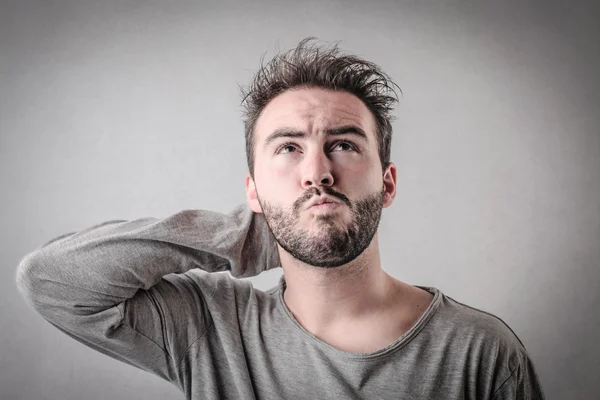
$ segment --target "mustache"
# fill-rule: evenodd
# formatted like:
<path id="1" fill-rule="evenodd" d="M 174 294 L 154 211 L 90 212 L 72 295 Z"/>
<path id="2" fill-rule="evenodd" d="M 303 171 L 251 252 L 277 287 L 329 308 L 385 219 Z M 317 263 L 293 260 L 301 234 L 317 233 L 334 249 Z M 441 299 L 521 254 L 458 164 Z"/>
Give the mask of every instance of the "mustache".
<path id="1" fill-rule="evenodd" d="M 304 195 L 299 198 L 294 204 L 294 209 L 297 213 L 301 209 L 302 205 L 309 201 L 312 197 L 317 196 L 321 196 L 323 193 L 340 200 L 349 206 L 351 206 L 350 201 L 347 196 L 332 189 L 328 187 L 318 188 L 312 187 L 306 191 Z"/>

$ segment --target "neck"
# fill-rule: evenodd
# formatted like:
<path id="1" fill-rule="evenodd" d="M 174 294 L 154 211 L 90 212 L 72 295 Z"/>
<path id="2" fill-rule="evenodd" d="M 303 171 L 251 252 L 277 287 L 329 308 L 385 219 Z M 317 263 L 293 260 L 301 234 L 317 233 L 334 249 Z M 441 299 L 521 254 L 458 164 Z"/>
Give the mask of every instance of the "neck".
<path id="1" fill-rule="evenodd" d="M 382 270 L 379 253 L 377 235 L 375 235 L 369 247 L 357 258 L 348 264 L 335 268 L 326 268 L 309 266 L 292 257 L 280 247 L 279 252 L 286 283 L 286 289 L 284 293 L 284 301 L 298 322 L 310 331 L 321 331 L 368 316 L 370 320 L 390 309 L 393 298 L 396 294 L 395 285 L 396 280 Z"/>

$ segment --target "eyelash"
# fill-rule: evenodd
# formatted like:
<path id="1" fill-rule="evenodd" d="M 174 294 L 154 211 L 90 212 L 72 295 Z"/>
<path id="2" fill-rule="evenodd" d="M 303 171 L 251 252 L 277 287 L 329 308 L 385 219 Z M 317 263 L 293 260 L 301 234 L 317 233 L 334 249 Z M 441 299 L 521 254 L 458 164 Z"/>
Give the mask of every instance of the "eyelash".
<path id="1" fill-rule="evenodd" d="M 338 141 L 333 144 L 333 147 L 336 147 L 341 144 L 348 144 L 351 148 L 352 150 L 357 151 L 358 151 L 357 147 L 351 142 L 347 141 Z M 278 153 L 283 149 L 289 146 L 296 146 L 296 143 L 292 142 L 287 142 L 278 147 L 278 148 L 275 153 Z"/>

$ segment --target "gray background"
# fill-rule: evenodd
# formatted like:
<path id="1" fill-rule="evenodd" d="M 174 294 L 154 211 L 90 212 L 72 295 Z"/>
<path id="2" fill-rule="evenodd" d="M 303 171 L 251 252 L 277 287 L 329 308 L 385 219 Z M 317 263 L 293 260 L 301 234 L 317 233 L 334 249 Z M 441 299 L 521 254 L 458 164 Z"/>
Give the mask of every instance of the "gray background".
<path id="1" fill-rule="evenodd" d="M 238 84 L 247 85 L 264 52 L 269 57 L 278 46 L 286 50 L 308 35 L 326 41 L 342 40 L 341 47 L 379 63 L 404 90 L 394 126 L 392 157 L 398 168 L 398 193 L 393 207 L 385 209 L 380 229 L 383 269 L 407 283 L 435 286 L 457 300 L 498 315 L 513 328 L 533 358 L 548 399 L 593 399 L 600 391 L 599 299 L 600 217 L 600 14 L 593 2 L 571 1 L 407 1 L 403 2 L 331 1 L 196 2 L 122 1 L 39 1 L 4 1 L 0 2 L 0 161 L 1 170 L 0 245 L 0 398 L 5 399 L 178 399 L 184 396 L 173 386 L 155 376 L 97 353 L 59 332 L 28 307 L 15 288 L 15 269 L 22 257 L 52 237 L 111 219 L 167 216 L 183 209 L 198 208 L 226 212 L 245 201 L 244 180 L 246 169 Z M 251 279 L 258 289 L 273 287 L 281 273 L 279 268 Z"/>

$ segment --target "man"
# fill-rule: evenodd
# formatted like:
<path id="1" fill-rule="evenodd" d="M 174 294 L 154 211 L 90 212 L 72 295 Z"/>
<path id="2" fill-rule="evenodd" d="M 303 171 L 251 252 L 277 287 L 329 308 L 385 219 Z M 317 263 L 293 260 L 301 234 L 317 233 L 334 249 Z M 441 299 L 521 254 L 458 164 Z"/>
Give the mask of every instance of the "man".
<path id="1" fill-rule="evenodd" d="M 383 208 L 391 205 L 395 196 L 396 168 L 390 160 L 391 127 L 389 114 L 396 99 L 392 81 L 375 64 L 340 52 L 336 46 L 321 49 L 304 39 L 294 50 L 278 55 L 259 70 L 244 97 L 246 140 L 249 173 L 246 178 L 247 203 L 226 215 L 204 210 L 185 210 L 164 219 L 144 218 L 131 221 L 113 220 L 55 238 L 21 260 L 17 274 L 18 287 L 27 300 L 46 320 L 73 338 L 102 353 L 155 374 L 175 384 L 191 399 L 544 399 L 532 361 L 518 338 L 504 322 L 492 315 L 457 302 L 433 287 L 408 285 L 385 273 L 380 264 L 377 229 Z M 248 282 L 211 272 L 230 271 L 234 278 L 249 277 L 281 265 L 284 273 L 277 287 L 263 293 Z"/>

